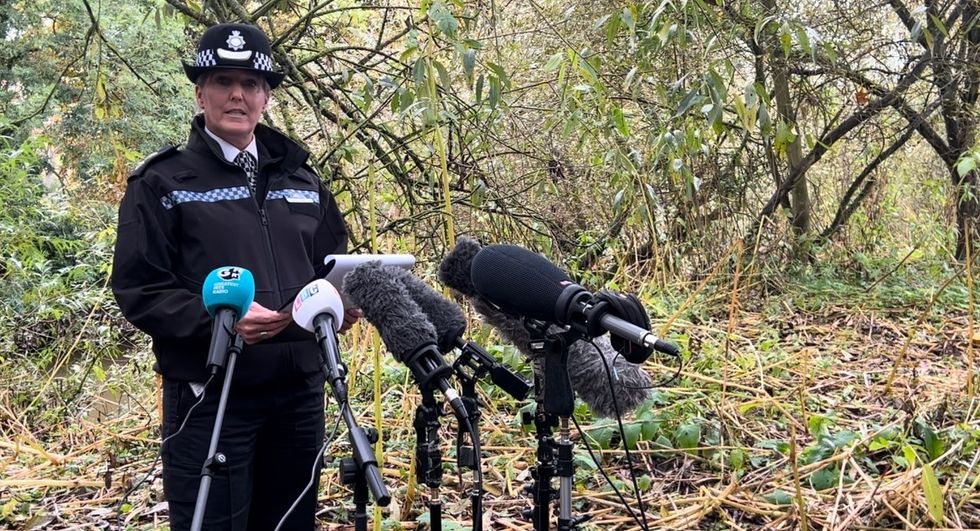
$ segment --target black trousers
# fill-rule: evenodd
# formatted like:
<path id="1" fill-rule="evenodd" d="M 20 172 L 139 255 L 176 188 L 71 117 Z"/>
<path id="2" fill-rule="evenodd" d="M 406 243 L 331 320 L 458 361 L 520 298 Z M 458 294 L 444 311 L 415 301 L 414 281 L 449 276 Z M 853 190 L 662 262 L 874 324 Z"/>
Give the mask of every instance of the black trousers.
<path id="1" fill-rule="evenodd" d="M 324 377 L 320 372 L 308 375 L 299 375 L 258 387 L 231 387 L 218 448 L 227 458 L 227 466 L 213 477 L 203 527 L 208 530 L 257 531 L 272 531 L 313 475 L 314 484 L 285 522 L 283 529 L 308 531 L 313 529 L 321 463 L 316 457 L 324 437 Z M 169 505 L 171 530 L 189 529 L 199 488 L 202 465 L 206 458 L 221 390 L 221 380 L 215 379 L 208 387 L 204 401 L 194 409 L 181 433 L 166 443 L 162 450 L 164 493 Z M 175 433 L 198 398 L 187 382 L 163 378 L 163 438 Z"/>

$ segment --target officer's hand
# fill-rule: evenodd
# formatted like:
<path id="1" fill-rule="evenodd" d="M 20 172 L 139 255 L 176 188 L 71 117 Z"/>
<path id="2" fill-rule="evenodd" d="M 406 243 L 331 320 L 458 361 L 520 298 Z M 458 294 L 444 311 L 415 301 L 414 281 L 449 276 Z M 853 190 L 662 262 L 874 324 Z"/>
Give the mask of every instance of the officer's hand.
<path id="1" fill-rule="evenodd" d="M 266 308 L 257 302 L 253 302 L 245 316 L 237 323 L 236 329 L 247 344 L 253 344 L 274 336 L 287 327 L 291 321 L 291 314 L 287 312 L 277 312 Z"/>
<path id="2" fill-rule="evenodd" d="M 345 332 L 351 328 L 363 315 L 363 311 L 359 308 L 346 308 L 345 311 L 343 323 L 339 331 L 341 333 Z"/>

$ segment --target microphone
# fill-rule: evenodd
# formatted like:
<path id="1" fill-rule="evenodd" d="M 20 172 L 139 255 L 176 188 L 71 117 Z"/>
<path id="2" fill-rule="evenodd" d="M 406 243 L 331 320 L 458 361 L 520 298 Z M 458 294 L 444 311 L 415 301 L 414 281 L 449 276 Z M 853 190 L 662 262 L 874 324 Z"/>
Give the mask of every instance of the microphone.
<path id="1" fill-rule="evenodd" d="M 236 321 L 245 315 L 254 299 L 255 288 L 254 277 L 248 269 L 236 266 L 224 266 L 214 269 L 205 279 L 202 288 L 202 297 L 205 308 L 210 316 L 214 319 L 210 346 L 206 366 L 213 375 L 224 366 L 230 341 L 236 335 L 235 328 Z"/>
<path id="2" fill-rule="evenodd" d="M 322 352 L 328 356 L 321 367 L 331 385 L 339 403 L 345 403 L 347 399 L 347 389 L 343 382 L 344 374 L 341 370 L 339 363 L 331 363 L 332 359 L 329 354 L 334 347 L 335 334 L 343 325 L 344 307 L 341 296 L 334 286 L 326 280 L 318 279 L 306 285 L 295 298 L 292 309 L 293 321 L 302 328 L 314 333 Z"/>
<path id="3" fill-rule="evenodd" d="M 334 396 L 342 410 L 342 415 L 347 426 L 355 463 L 361 472 L 378 505 L 387 506 L 390 502 L 390 497 L 383 483 L 372 446 L 365 432 L 359 427 L 350 410 L 345 380 L 346 370 L 340 359 L 335 335 L 343 323 L 344 308 L 341 295 L 331 283 L 324 279 L 318 279 L 306 285 L 295 298 L 292 309 L 293 320 L 306 331 L 314 332 L 321 351 L 321 368 L 330 383 Z"/>
<path id="4" fill-rule="evenodd" d="M 641 366 L 629 362 L 617 354 L 608 337 L 603 336 L 594 340 L 602 357 L 598 356 L 592 345 L 582 341 L 576 341 L 568 346 L 568 372 L 572 388 L 596 415 L 608 417 L 615 415 L 617 402 L 621 413 L 632 411 L 648 398 L 651 379 Z M 471 277 L 472 260 L 483 249 L 479 242 L 466 236 L 462 236 L 457 239 L 456 247 L 440 262 L 439 279 L 444 285 L 468 297 L 477 313 L 506 340 L 516 346 L 520 352 L 533 362 L 539 355 L 529 349 L 531 338 L 521 318 L 506 314 L 477 293 Z M 609 387 L 605 365 L 613 374 L 613 387 Z M 552 327 L 548 332 L 559 332 L 558 327 Z"/>
<path id="5" fill-rule="evenodd" d="M 473 369 L 483 367 L 487 369 L 493 383 L 518 400 L 524 400 L 532 386 L 524 377 L 497 361 L 479 345 L 474 342 L 463 339 L 466 328 L 466 320 L 462 310 L 458 305 L 448 300 L 420 279 L 405 270 L 387 267 L 391 275 L 400 281 L 410 296 L 425 314 L 436 330 L 439 350 L 445 354 L 457 347 L 479 365 Z"/>
<path id="6" fill-rule="evenodd" d="M 638 299 L 608 292 L 594 295 L 571 280 L 566 273 L 542 256 L 516 245 L 498 244 L 485 247 L 473 258 L 471 267 L 472 281 L 476 292 L 498 306 L 506 313 L 521 315 L 529 318 L 573 327 L 591 337 L 601 336 L 607 331 L 635 345 L 647 347 L 643 349 L 622 348 L 620 352 L 631 363 L 643 363 L 653 349 L 675 356 L 680 356 L 678 347 L 657 337 L 651 332 L 615 315 L 610 307 L 625 309 L 632 305 L 646 318 Z"/>
<path id="7" fill-rule="evenodd" d="M 430 390 L 436 387 L 441 391 L 461 425 L 469 426 L 468 414 L 456 390 L 449 386 L 447 376 L 452 372 L 442 355 L 436 347 L 437 339 L 435 328 L 415 302 L 411 298 L 403 285 L 392 276 L 378 260 L 357 266 L 344 277 L 343 290 L 356 307 L 360 307 L 366 319 L 377 328 L 386 346 L 396 359 L 408 366 L 420 388 Z"/>

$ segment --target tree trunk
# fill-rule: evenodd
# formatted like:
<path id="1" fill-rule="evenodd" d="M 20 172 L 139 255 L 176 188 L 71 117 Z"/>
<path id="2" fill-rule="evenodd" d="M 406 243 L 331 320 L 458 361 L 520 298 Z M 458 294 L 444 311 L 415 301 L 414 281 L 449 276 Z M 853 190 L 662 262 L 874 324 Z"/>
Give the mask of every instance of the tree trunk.
<path id="1" fill-rule="evenodd" d="M 769 49 L 770 67 L 772 72 L 774 95 L 777 112 L 781 120 L 789 124 L 796 125 L 796 114 L 791 102 L 791 97 L 786 62 L 777 56 L 779 48 L 774 45 Z M 794 183 L 791 194 L 791 200 L 792 224 L 798 236 L 803 236 L 808 234 L 810 230 L 810 215 L 811 205 L 809 197 L 807 180 L 805 173 Z M 787 147 L 788 165 L 786 175 L 792 175 L 799 167 L 803 159 L 800 128 L 796 126 L 797 135 Z M 762 3 L 771 15 L 775 7 L 775 0 L 763 0 Z"/>
<path id="2" fill-rule="evenodd" d="M 975 255 L 977 242 L 980 241 L 978 229 L 978 223 L 980 223 L 980 197 L 978 197 L 978 171 L 972 171 L 959 180 L 959 185 L 954 192 L 957 196 L 957 208 L 956 217 L 957 237 L 955 255 L 957 260 L 961 261 L 967 259 L 967 245 L 969 245 L 970 252 Z"/>

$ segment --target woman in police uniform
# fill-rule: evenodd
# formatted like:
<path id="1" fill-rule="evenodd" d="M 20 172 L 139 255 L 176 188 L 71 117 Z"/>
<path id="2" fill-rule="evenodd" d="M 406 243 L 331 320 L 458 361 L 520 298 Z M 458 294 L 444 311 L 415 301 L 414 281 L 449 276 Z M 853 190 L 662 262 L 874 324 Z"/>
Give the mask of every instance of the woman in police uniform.
<path id="1" fill-rule="evenodd" d="M 186 421 L 182 432 L 162 447 L 164 488 L 173 529 L 189 528 L 220 392 L 220 381 L 203 388 L 208 376 L 205 368 L 212 323 L 201 301 L 201 284 L 210 271 L 225 264 L 245 267 L 253 273 L 256 285 L 255 301 L 236 327 L 246 343 L 235 372 L 218 450 L 227 457 L 227 466 L 214 477 L 207 506 L 205 528 L 272 530 L 312 476 L 319 478 L 316 456 L 324 438 L 323 385 L 318 348 L 311 335 L 293 324 L 289 313 L 277 311 L 322 269 L 324 255 L 346 251 L 347 233 L 334 198 L 307 163 L 309 153 L 281 133 L 258 122 L 283 74 L 275 68 L 268 39 L 257 27 L 243 24 L 218 24 L 202 35 L 194 63 L 183 65 L 188 78 L 195 83 L 196 101 L 202 112 L 193 119 L 187 145 L 183 149 L 167 148 L 150 157 L 131 174 L 121 207 L 111 287 L 125 318 L 152 337 L 157 370 L 163 375 L 163 437 L 169 437 Z M 313 529 L 317 488 L 315 483 L 283 527 L 289 529 Z M 360 314 L 354 309 L 344 319 L 347 328 Z M 203 401 L 188 417 L 188 410 L 204 393 Z"/>

